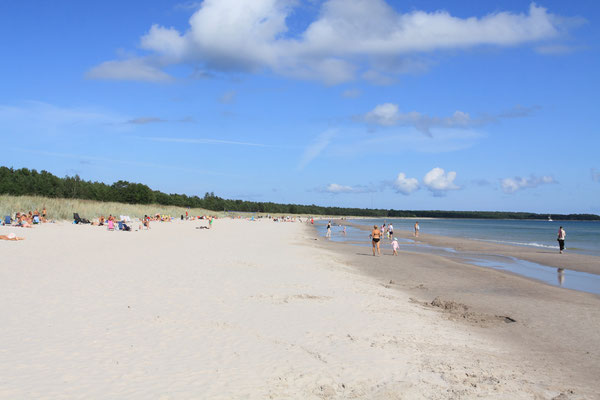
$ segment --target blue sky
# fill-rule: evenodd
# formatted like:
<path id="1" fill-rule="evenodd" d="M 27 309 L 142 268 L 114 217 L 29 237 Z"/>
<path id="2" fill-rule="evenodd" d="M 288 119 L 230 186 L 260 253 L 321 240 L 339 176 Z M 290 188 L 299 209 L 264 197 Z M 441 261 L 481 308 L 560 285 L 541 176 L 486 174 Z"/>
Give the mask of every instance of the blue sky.
<path id="1" fill-rule="evenodd" d="M 144 183 L 163 192 L 202 196 L 207 190 L 225 198 L 339 206 L 408 209 L 530 211 L 545 213 L 600 213 L 600 142 L 597 124 L 600 60 L 600 4 L 588 1 L 494 1 L 478 2 L 351 0 L 303 1 L 259 0 L 206 0 L 202 2 L 163 1 L 89 2 L 4 2 L 0 7 L 0 34 L 3 39 L 0 88 L 1 165 L 47 170 L 59 176 L 79 174 L 84 179 L 111 183 L 119 179 Z"/>

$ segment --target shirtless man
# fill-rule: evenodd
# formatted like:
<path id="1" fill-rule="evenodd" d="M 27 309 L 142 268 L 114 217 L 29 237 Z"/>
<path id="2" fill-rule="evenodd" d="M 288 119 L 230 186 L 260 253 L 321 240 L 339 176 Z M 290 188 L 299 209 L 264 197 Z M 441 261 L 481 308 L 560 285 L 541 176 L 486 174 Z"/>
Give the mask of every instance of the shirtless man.
<path id="1" fill-rule="evenodd" d="M 382 233 L 381 232 L 377 226 L 378 225 L 374 225 L 374 227 L 372 231 L 370 236 L 372 240 L 372 244 L 373 256 L 375 256 L 375 252 L 377 249 L 377 254 L 381 256 L 380 249 L 380 242 Z"/>

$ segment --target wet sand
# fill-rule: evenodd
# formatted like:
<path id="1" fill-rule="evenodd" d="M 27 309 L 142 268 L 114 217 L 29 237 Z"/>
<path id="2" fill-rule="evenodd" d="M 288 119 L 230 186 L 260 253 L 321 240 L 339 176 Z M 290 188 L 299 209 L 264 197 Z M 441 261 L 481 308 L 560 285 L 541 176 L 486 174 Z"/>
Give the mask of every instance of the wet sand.
<path id="1" fill-rule="evenodd" d="M 559 382 L 572 388 L 574 393 L 589 390 L 600 398 L 600 384 L 597 379 L 600 374 L 600 296 L 553 286 L 510 273 L 471 265 L 453 257 L 402 251 L 399 256 L 393 256 L 388 239 L 382 241 L 383 256 L 373 257 L 370 247 L 327 241 L 320 236 L 317 241 L 323 247 L 335 251 L 343 261 L 361 273 L 377 278 L 384 288 L 409 294 L 414 302 L 457 323 L 472 326 L 481 333 L 518 350 L 511 356 L 531 371 L 542 372 L 541 384 Z M 560 254 L 550 251 L 423 234 L 416 238 L 409 232 L 397 231 L 394 235 L 434 246 L 452 248 L 466 255 L 498 255 L 514 257 L 542 264 L 591 273 L 600 273 L 600 261 L 598 257 L 570 253 Z"/>
<path id="2" fill-rule="evenodd" d="M 523 246 L 515 246 L 483 241 L 420 233 L 419 237 L 414 237 L 413 232 L 397 230 L 393 233 L 396 237 L 413 240 L 418 243 L 422 243 L 444 248 L 452 248 L 466 255 L 472 255 L 489 254 L 512 257 L 533 262 L 544 265 L 600 275 L 600 257 L 592 256 L 570 252 L 568 248 L 569 244 L 567 240 L 567 250 L 561 255 L 557 250 L 536 248 Z M 336 223 L 343 224 L 365 230 L 370 232 L 370 228 L 363 225 L 356 224 L 345 221 L 336 221 Z"/>

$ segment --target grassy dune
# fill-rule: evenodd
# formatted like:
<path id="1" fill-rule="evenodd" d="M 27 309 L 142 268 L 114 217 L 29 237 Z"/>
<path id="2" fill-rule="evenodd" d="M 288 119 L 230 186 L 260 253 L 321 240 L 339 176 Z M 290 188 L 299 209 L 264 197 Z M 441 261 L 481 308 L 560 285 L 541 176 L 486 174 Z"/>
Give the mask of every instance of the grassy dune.
<path id="1" fill-rule="evenodd" d="M 121 215 L 127 215 L 133 218 L 143 217 L 145 215 L 153 215 L 159 213 L 162 215 L 169 215 L 177 217 L 188 211 L 189 215 L 215 215 L 222 216 L 222 212 L 218 212 L 196 208 L 189 209 L 181 207 L 160 205 L 156 204 L 144 205 L 135 205 L 112 202 L 103 202 L 75 199 L 62 199 L 33 196 L 22 196 L 0 195 L 0 217 L 8 215 L 14 216 L 15 212 L 28 212 L 37 209 L 41 212 L 44 207 L 46 207 L 49 219 L 58 220 L 71 220 L 75 211 L 83 218 L 93 219 L 102 215 L 107 216 L 110 214 L 118 216 Z"/>

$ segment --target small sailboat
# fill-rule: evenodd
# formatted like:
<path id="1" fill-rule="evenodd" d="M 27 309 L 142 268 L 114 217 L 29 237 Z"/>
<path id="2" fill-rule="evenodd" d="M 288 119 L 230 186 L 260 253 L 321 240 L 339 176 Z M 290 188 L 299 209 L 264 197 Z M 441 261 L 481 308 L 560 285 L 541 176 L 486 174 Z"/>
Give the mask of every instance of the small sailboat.
<path id="1" fill-rule="evenodd" d="M 548 222 L 553 222 L 552 217 L 551 219 L 551 215 L 549 215 L 548 218 Z"/>

